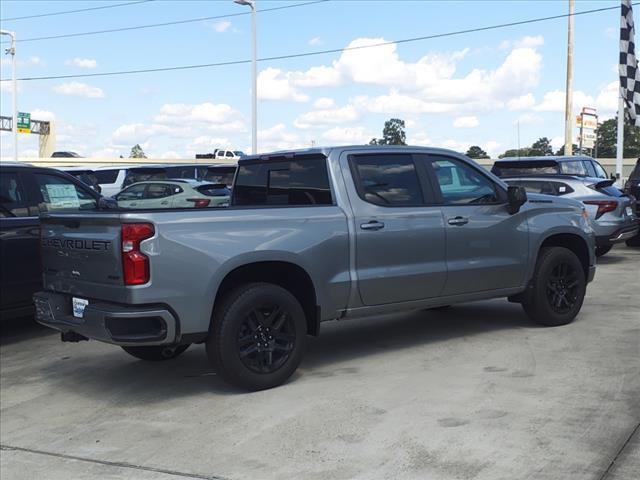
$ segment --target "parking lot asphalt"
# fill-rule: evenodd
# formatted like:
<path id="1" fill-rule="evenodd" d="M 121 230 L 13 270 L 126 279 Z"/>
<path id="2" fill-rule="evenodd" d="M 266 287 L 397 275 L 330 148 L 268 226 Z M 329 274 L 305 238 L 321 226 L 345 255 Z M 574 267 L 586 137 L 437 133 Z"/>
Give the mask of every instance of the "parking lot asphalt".
<path id="1" fill-rule="evenodd" d="M 500 299 L 457 306 L 450 309 L 323 324 L 320 338 L 311 339 L 309 351 L 297 374 L 283 387 L 256 393 L 241 393 L 225 385 L 208 363 L 202 346 L 192 346 L 183 356 L 165 363 L 148 363 L 132 358 L 116 347 L 93 342 L 61 343 L 57 334 L 28 323 L 3 328 L 0 363 L 0 472 L 3 479 L 285 479 L 372 479 L 385 478 L 428 479 L 637 480 L 640 473 L 640 249 L 617 247 L 600 260 L 595 281 L 589 286 L 583 309 L 573 325 L 547 329 L 530 323 L 519 306 Z"/>

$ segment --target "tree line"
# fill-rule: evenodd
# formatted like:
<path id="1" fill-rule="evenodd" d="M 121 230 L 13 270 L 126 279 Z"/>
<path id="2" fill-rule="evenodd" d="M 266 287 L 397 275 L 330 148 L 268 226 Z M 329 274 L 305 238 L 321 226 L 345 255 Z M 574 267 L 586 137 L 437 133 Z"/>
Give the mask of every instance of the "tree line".
<path id="1" fill-rule="evenodd" d="M 593 155 L 602 158 L 612 158 L 616 156 L 617 117 L 602 122 L 596 131 L 597 138 L 596 146 L 593 150 Z M 498 158 L 511 157 L 520 157 L 564 155 L 564 145 L 554 151 L 549 137 L 541 137 L 530 146 L 520 148 L 510 149 L 499 155 Z M 373 145 L 406 145 L 405 121 L 401 119 L 393 118 L 385 122 L 381 138 L 373 138 L 369 143 Z M 625 117 L 624 142 L 623 154 L 624 158 L 640 157 L 640 128 L 632 124 Z M 487 159 L 491 157 L 479 145 L 473 145 L 464 153 L 469 157 L 475 159 Z M 579 146 L 573 143 L 573 151 L 577 152 Z"/>

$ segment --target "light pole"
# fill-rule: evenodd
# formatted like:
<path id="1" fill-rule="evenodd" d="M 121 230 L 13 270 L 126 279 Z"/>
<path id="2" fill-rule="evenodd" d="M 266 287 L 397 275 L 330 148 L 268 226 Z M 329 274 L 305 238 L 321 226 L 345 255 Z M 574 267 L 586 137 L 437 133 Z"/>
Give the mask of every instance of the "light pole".
<path id="1" fill-rule="evenodd" d="M 257 155 L 257 42 L 256 19 L 256 0 L 234 0 L 234 2 L 240 5 L 249 6 L 252 10 L 251 14 L 252 18 L 252 153 Z"/>
<path id="2" fill-rule="evenodd" d="M 16 69 L 16 37 L 15 32 L 4 30 L 0 30 L 0 34 L 10 36 L 11 40 L 11 46 L 4 51 L 12 56 L 12 125 L 14 149 L 14 161 L 18 161 L 18 148 L 17 125 L 17 92 Z"/>
<path id="3" fill-rule="evenodd" d="M 572 148 L 572 122 L 573 100 L 573 46 L 574 0 L 569 0 L 568 32 L 567 55 L 567 70 L 566 79 L 565 102 L 565 144 L 564 155 L 573 155 Z"/>

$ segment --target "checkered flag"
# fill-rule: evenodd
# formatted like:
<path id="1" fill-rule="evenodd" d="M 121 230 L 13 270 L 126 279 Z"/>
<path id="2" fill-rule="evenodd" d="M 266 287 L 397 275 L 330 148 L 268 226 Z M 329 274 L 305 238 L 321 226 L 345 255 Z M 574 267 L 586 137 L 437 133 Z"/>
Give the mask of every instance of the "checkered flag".
<path id="1" fill-rule="evenodd" d="M 633 14 L 631 0 L 622 0 L 621 5 L 620 53 L 619 69 L 620 83 L 620 95 L 624 100 L 625 108 L 633 122 L 640 127 L 640 75 L 638 71 L 637 60 L 635 52 Z"/>

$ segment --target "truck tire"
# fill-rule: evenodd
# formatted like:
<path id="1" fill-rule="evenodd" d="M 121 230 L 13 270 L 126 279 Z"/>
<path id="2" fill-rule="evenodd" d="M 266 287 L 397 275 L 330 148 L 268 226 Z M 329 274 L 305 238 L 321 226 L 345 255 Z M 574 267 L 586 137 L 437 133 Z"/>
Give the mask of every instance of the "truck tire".
<path id="1" fill-rule="evenodd" d="M 530 318 L 540 324 L 547 326 L 558 326 L 571 323 L 581 308 L 586 290 L 586 283 L 583 267 L 576 255 L 568 249 L 561 247 L 545 247 L 540 250 L 530 289 L 523 297 L 522 307 Z"/>
<path id="2" fill-rule="evenodd" d="M 225 296 L 220 304 L 214 308 L 212 323 L 206 343 L 207 355 L 221 376 L 228 382 L 243 389 L 253 391 L 271 388 L 283 383 L 296 371 L 305 350 L 307 326 L 304 310 L 296 298 L 287 290 L 277 285 L 265 283 L 252 283 L 240 287 Z"/>
<path id="3" fill-rule="evenodd" d="M 601 257 L 607 253 L 612 249 L 613 245 L 606 245 L 604 246 L 597 246 L 595 250 L 595 254 L 597 257 Z"/>
<path id="4" fill-rule="evenodd" d="M 122 349 L 129 354 L 142 360 L 149 361 L 163 361 L 175 358 L 187 350 L 190 344 L 183 345 L 163 346 L 164 345 L 156 346 L 123 346 Z"/>

